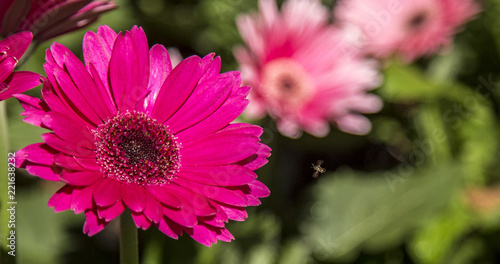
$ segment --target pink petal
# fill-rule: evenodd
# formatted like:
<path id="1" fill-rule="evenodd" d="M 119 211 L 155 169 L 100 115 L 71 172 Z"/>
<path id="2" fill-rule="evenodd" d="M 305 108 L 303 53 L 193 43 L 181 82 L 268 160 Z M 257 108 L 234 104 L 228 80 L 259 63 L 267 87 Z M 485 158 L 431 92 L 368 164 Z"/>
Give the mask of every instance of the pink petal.
<path id="1" fill-rule="evenodd" d="M 73 157 L 78 164 L 79 165 L 83 168 L 88 170 L 95 171 L 100 171 L 100 165 L 97 164 L 95 158 L 87 158 L 77 157 Z"/>
<path id="2" fill-rule="evenodd" d="M 42 135 L 42 139 L 51 147 L 59 151 L 63 152 L 67 154 L 76 156 L 81 157 L 95 157 L 95 153 L 89 149 L 91 147 L 88 142 L 81 142 L 85 145 L 75 145 L 69 142 L 63 140 L 58 137 L 53 133 L 46 133 Z"/>
<path id="3" fill-rule="evenodd" d="M 125 184 L 121 184 L 120 191 L 120 195 L 122 199 L 126 206 L 130 208 L 131 210 L 136 212 L 138 213 L 143 211 L 146 206 L 147 194 L 145 190 L 141 187 L 135 186 L 134 184 L 130 184 L 124 183 Z"/>
<path id="4" fill-rule="evenodd" d="M 138 99 L 143 95 L 146 90 L 149 77 L 149 59 L 147 45 L 145 38 L 144 33 L 137 32 L 137 38 L 133 37 L 130 32 L 126 32 L 124 36 L 118 35 L 113 48 L 109 68 L 109 77 L 111 88 L 118 110 L 122 111 L 135 109 Z M 146 45 L 146 50 L 143 49 Z"/>
<path id="5" fill-rule="evenodd" d="M 212 244 L 217 242 L 216 233 L 213 229 L 203 225 L 197 225 L 193 227 L 193 232 L 191 235 L 192 238 L 201 244 L 210 247 Z"/>
<path id="6" fill-rule="evenodd" d="M 12 57 L 8 57 L 4 60 L 0 59 L 0 83 L 4 81 L 13 71 L 16 66 L 18 61 L 14 58 Z M 3 94 L 3 90 L 0 89 L 0 96 Z"/>
<path id="7" fill-rule="evenodd" d="M 53 207 L 55 212 L 58 212 L 70 209 L 72 192 L 75 187 L 69 185 L 65 185 L 61 188 L 49 199 L 48 204 L 49 207 Z"/>
<path id="8" fill-rule="evenodd" d="M 219 75 L 217 79 L 213 78 L 200 83 L 179 110 L 170 117 L 166 123 L 174 134 L 199 122 L 211 114 L 221 106 L 227 99 L 232 89 L 231 85 L 235 78 L 230 74 Z"/>
<path id="9" fill-rule="evenodd" d="M 244 99 L 242 95 L 238 94 L 230 96 L 226 102 L 212 114 L 195 125 L 176 134 L 181 142 L 187 142 L 193 139 L 196 139 L 208 135 L 221 129 L 228 125 L 231 122 L 238 117 L 248 104 L 248 100 Z M 247 93 L 249 89 L 245 89 Z"/>
<path id="10" fill-rule="evenodd" d="M 217 201 L 231 205 L 238 206 L 247 206 L 248 202 L 244 194 L 239 190 L 231 190 L 224 188 L 199 184 L 193 182 L 187 181 L 181 178 L 176 178 L 175 182 L 185 188 L 202 195 L 213 200 Z"/>
<path id="11" fill-rule="evenodd" d="M 31 32 L 25 31 L 23 32 L 17 33 L 10 36 L 0 41 L 0 46 L 4 45 L 5 46 L 9 48 L 7 51 L 7 56 L 11 56 L 15 58 L 16 60 L 20 60 L 23 55 L 26 51 L 31 43 L 33 36 Z M 3 28 L 5 25 L 1 23 Z"/>
<path id="12" fill-rule="evenodd" d="M 39 165 L 28 163 L 26 166 L 26 170 L 27 170 L 29 174 L 40 177 L 40 178 L 51 181 L 60 181 L 59 175 L 61 169 L 57 167 L 53 166 L 49 166 Z"/>
<path id="13" fill-rule="evenodd" d="M 151 111 L 153 107 L 161 87 L 172 70 L 171 60 L 167 51 L 164 46 L 156 44 L 151 49 L 149 53 L 150 61 L 150 72 L 148 84 L 148 89 L 150 93 L 145 100 L 144 108 L 149 112 Z"/>
<path id="14" fill-rule="evenodd" d="M 93 207 L 93 203 L 92 196 L 95 189 L 96 185 L 92 185 L 88 186 L 82 187 L 77 187 L 73 190 L 71 200 L 71 204 L 70 209 L 74 211 L 76 215 L 87 210 L 91 209 Z"/>
<path id="15" fill-rule="evenodd" d="M 133 211 L 131 213 L 133 219 L 135 223 L 138 228 L 142 228 L 144 230 L 148 229 L 151 225 L 151 221 L 145 217 L 142 213 L 137 213 Z"/>
<path id="16" fill-rule="evenodd" d="M 149 219 L 155 223 L 159 223 L 163 217 L 163 211 L 162 207 L 154 197 L 148 194 L 147 199 L 147 203 L 146 207 L 143 212 L 144 215 Z"/>
<path id="17" fill-rule="evenodd" d="M 259 145 L 257 143 L 258 138 L 251 136 L 238 134 L 228 135 L 219 135 L 215 134 L 213 135 L 202 139 L 194 144 L 190 144 L 187 146 L 183 146 L 182 153 L 182 159 L 183 165 L 189 167 L 213 165 L 222 165 L 234 163 L 246 158 L 254 154 L 259 149 Z"/>
<path id="18" fill-rule="evenodd" d="M 199 194 L 183 188 L 174 188 L 172 194 L 183 199 L 182 203 L 184 207 L 186 203 L 190 203 L 191 206 L 194 210 L 195 216 L 209 216 L 214 215 L 218 211 L 213 207 L 212 207 L 207 198 Z"/>
<path id="19" fill-rule="evenodd" d="M 82 124 L 77 123 L 63 115 L 57 112 L 51 111 L 46 114 L 42 119 L 43 123 L 52 130 L 57 136 L 63 140 L 75 145 L 83 147 L 83 148 L 92 149 L 94 148 L 94 137 L 86 127 L 80 126 Z"/>
<path id="20" fill-rule="evenodd" d="M 179 237 L 182 233 L 183 232 L 178 225 L 169 219 L 167 219 L 163 218 L 159 223 L 157 226 L 159 230 L 168 236 L 174 239 L 178 239 L 178 235 Z"/>
<path id="21" fill-rule="evenodd" d="M 194 212 L 193 208 L 192 208 L 186 204 L 183 203 L 183 206 L 179 209 L 172 209 L 168 207 L 163 207 L 163 211 L 164 215 L 173 221 L 183 226 L 187 227 L 191 227 L 195 226 L 198 222 L 197 218 Z"/>
<path id="22" fill-rule="evenodd" d="M 254 172 L 248 169 L 241 166 L 235 165 L 227 165 L 225 166 L 203 167 L 183 167 L 177 176 L 188 180 L 207 185 L 220 186 L 234 186 L 243 185 L 252 182 L 257 176 Z"/>
<path id="23" fill-rule="evenodd" d="M 78 111 L 82 113 L 82 117 L 89 120 L 95 127 L 103 122 L 102 121 L 91 106 L 90 104 L 75 85 L 72 79 L 67 73 L 56 69 L 52 72 L 47 72 L 48 75 L 53 74 L 54 77 L 57 83 L 64 94 L 59 94 L 59 98 L 63 98 L 67 97 L 66 103 L 69 105 L 74 105 Z M 53 51 L 52 54 L 58 54 Z M 85 87 L 81 87 L 81 89 L 85 89 Z M 59 46 L 54 44 L 53 46 Z M 59 56 L 64 56 L 63 54 Z"/>
<path id="24" fill-rule="evenodd" d="M 85 169 L 79 165 L 76 161 L 74 156 L 69 156 L 59 152 L 54 158 L 54 164 L 55 164 L 66 169 L 73 170 L 81 171 Z"/>
<path id="25" fill-rule="evenodd" d="M 46 144 L 42 143 L 36 143 L 28 146 L 16 152 L 16 167 L 21 167 L 23 162 L 26 160 L 43 165 L 51 166 L 53 163 L 55 154 L 58 152 L 50 147 Z"/>
<path id="26" fill-rule="evenodd" d="M 248 216 L 248 215 L 245 209 L 240 207 L 219 204 L 219 205 L 224 211 L 227 215 L 229 219 L 237 221 L 244 221 Z"/>
<path id="27" fill-rule="evenodd" d="M 11 97 L 12 95 L 24 92 L 37 86 L 41 84 L 41 75 L 32 72 L 22 71 L 17 71 L 12 74 L 4 81 L 7 86 L 5 91 L 0 88 L 0 100 L 4 100 Z"/>
<path id="28" fill-rule="evenodd" d="M 64 171 L 60 176 L 62 180 L 68 184 L 75 186 L 87 186 L 92 184 L 103 177 L 102 173 L 100 172 L 91 172 L 87 171 L 75 172 L 70 172 Z"/>
<path id="29" fill-rule="evenodd" d="M 145 187 L 153 196 L 156 199 L 160 202 L 171 207 L 175 208 L 179 208 L 182 206 L 182 202 L 175 196 L 171 192 L 175 191 L 175 187 L 171 187 L 170 185 L 158 186 L 154 185 L 150 185 Z"/>
<path id="30" fill-rule="evenodd" d="M 151 115 L 154 118 L 160 123 L 165 122 L 172 114 L 176 112 L 179 108 L 186 100 L 194 89 L 202 75 L 200 64 L 201 59 L 197 56 L 193 56 L 184 60 L 176 67 L 171 71 L 159 92 L 157 98 L 156 102 L 170 102 L 167 104 L 156 103 L 153 107 Z"/>
<path id="31" fill-rule="evenodd" d="M 64 67 L 78 89 L 82 96 L 93 109 L 94 112 L 99 116 L 101 120 L 107 120 L 113 112 L 106 106 L 113 105 L 109 102 L 111 99 L 106 92 L 94 83 L 87 70 L 80 60 L 70 51 L 65 47 L 61 45 L 52 45 L 52 52 L 55 53 L 54 59 L 59 65 Z M 57 54 L 64 54 L 64 56 L 57 56 Z"/>
<path id="32" fill-rule="evenodd" d="M 83 232 L 89 236 L 92 236 L 96 234 L 102 230 L 109 223 L 104 220 L 105 219 L 100 219 L 97 217 L 97 213 L 94 208 L 94 210 L 89 210 L 85 212 L 86 221 L 85 221 L 83 229 Z"/>
<path id="33" fill-rule="evenodd" d="M 110 206 L 104 208 L 100 207 L 97 209 L 99 218 L 101 218 L 108 222 L 114 219 L 120 215 L 125 209 L 126 208 L 122 201 L 118 200 Z"/>
<path id="34" fill-rule="evenodd" d="M 119 199 L 120 195 L 120 182 L 116 180 L 108 178 L 104 178 L 101 182 L 95 184 L 97 186 L 93 194 L 94 201 L 98 206 L 105 207 L 112 205 Z"/>

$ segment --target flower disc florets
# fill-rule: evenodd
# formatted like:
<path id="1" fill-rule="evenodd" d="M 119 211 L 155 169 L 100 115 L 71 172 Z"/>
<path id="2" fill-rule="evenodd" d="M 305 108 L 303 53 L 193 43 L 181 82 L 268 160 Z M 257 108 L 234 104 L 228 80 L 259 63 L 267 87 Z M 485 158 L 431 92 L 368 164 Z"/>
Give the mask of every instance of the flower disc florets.
<path id="1" fill-rule="evenodd" d="M 176 141 L 176 137 L 170 133 L 168 127 L 158 122 L 144 113 L 133 111 L 126 111 L 117 115 L 98 127 L 94 131 L 97 162 L 101 168 L 101 172 L 108 177 L 129 183 L 135 183 L 141 185 L 162 185 L 171 182 L 180 167 L 180 146 Z"/>

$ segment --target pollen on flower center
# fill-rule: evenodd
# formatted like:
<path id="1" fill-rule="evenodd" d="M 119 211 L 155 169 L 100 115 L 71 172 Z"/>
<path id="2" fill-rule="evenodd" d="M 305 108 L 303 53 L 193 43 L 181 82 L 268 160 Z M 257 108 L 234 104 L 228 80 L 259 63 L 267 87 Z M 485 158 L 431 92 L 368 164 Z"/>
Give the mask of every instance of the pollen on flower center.
<path id="1" fill-rule="evenodd" d="M 270 101 L 287 109 L 291 110 L 299 108 L 310 98 L 313 85 L 311 80 L 308 74 L 301 65 L 291 59 L 285 58 L 280 58 L 269 62 L 264 67 L 262 73 L 262 95 Z"/>
<path id="2" fill-rule="evenodd" d="M 141 185 L 160 185 L 168 183 L 173 180 L 180 167 L 180 144 L 176 142 L 176 137 L 171 134 L 167 126 L 157 123 L 154 119 L 143 113 L 134 111 L 119 113 L 105 123 L 97 127 L 93 132 L 95 140 L 95 149 L 97 161 L 104 175 L 124 182 L 135 183 Z"/>

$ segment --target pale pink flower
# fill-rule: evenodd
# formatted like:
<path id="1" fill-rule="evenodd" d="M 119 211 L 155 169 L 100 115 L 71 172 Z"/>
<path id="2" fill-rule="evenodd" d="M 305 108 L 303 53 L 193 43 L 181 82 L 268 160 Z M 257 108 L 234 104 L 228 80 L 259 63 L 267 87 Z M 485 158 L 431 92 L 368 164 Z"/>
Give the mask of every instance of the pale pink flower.
<path id="1" fill-rule="evenodd" d="M 41 84 L 41 75 L 27 71 L 20 71 L 14 72 L 14 70 L 22 56 L 26 51 L 30 44 L 32 39 L 32 34 L 29 32 L 21 32 L 10 36 L 0 41 L 0 101 L 10 98 L 14 94 L 21 93 Z"/>
<path id="2" fill-rule="evenodd" d="M 16 95 L 25 109 L 26 122 L 52 131 L 41 136 L 44 142 L 27 146 L 16 153 L 16 165 L 27 170 L 31 174 L 50 181 L 60 181 L 66 184 L 49 199 L 49 205 L 57 211 L 72 210 L 76 213 L 85 213 L 84 233 L 95 235 L 128 207 L 138 228 L 146 229 L 153 225 L 168 236 L 176 239 L 185 232 L 201 244 L 208 246 L 219 241 L 229 241 L 234 238 L 224 226 L 230 220 L 242 221 L 248 216 L 245 207 L 260 205 L 259 198 L 269 196 L 269 189 L 258 180 L 254 171 L 265 164 L 271 150 L 259 140 L 263 128 L 254 125 L 230 122 L 240 115 L 249 102 L 246 98 L 250 88 L 241 85 L 240 72 L 220 73 L 221 59 L 211 54 L 203 57 L 194 56 L 184 59 L 173 69 L 167 50 L 161 45 L 154 45 L 150 50 L 144 31 L 136 26 L 124 34 L 115 32 L 107 26 L 100 26 L 96 33 L 88 31 L 83 42 L 85 65 L 68 48 L 56 43 L 46 52 L 45 70 L 49 80 L 42 89 L 42 100 L 24 95 Z"/>
<path id="3" fill-rule="evenodd" d="M 458 28 L 479 12 L 479 6 L 472 0 L 345 0 L 341 0 L 334 11 L 336 19 L 343 25 L 349 25 L 360 32 L 359 44 L 363 46 L 369 54 L 381 58 L 385 58 L 395 54 L 401 56 L 405 61 L 410 62 L 421 56 L 434 54 L 442 48 L 448 46 L 452 43 L 452 36 L 461 28 Z"/>
<path id="4" fill-rule="evenodd" d="M 57 36 L 83 27 L 97 20 L 100 15 L 117 7 L 112 0 L 35 0 L 30 1 L 16 0 L 0 0 L 0 36 L 7 36 L 22 31 L 28 31 L 32 32 L 36 41 L 41 42 Z"/>
<path id="5" fill-rule="evenodd" d="M 267 113 L 276 120 L 277 126 L 281 133 L 290 137 L 299 137 L 302 130 L 316 136 L 325 136 L 329 131 L 329 123 L 334 121 L 341 130 L 356 134 L 367 134 L 371 128 L 370 120 L 357 113 L 372 113 L 378 111 L 382 105 L 381 99 L 365 92 L 378 86 L 380 79 L 374 63 L 363 59 L 356 51 L 355 47 L 351 47 L 344 32 L 328 24 L 328 10 L 317 0 L 289 0 L 284 3 L 280 13 L 274 0 L 260 0 L 259 4 L 260 14 L 244 15 L 238 18 L 237 22 L 240 33 L 247 47 L 238 47 L 235 51 L 236 58 L 240 64 L 244 83 L 252 85 L 251 102 L 245 114 L 251 118 L 261 118 Z"/>

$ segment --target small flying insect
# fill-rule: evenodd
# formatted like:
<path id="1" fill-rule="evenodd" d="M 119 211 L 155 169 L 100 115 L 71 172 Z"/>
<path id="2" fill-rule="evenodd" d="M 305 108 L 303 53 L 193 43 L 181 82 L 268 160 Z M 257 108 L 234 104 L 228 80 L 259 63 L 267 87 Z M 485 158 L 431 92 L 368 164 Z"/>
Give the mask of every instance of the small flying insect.
<path id="1" fill-rule="evenodd" d="M 322 168 L 321 165 L 322 165 L 324 161 L 322 160 L 318 160 L 316 163 L 316 165 L 312 164 L 312 167 L 315 171 L 313 175 L 311 176 L 314 178 L 318 178 L 319 174 L 322 173 L 326 172 L 326 169 Z"/>

